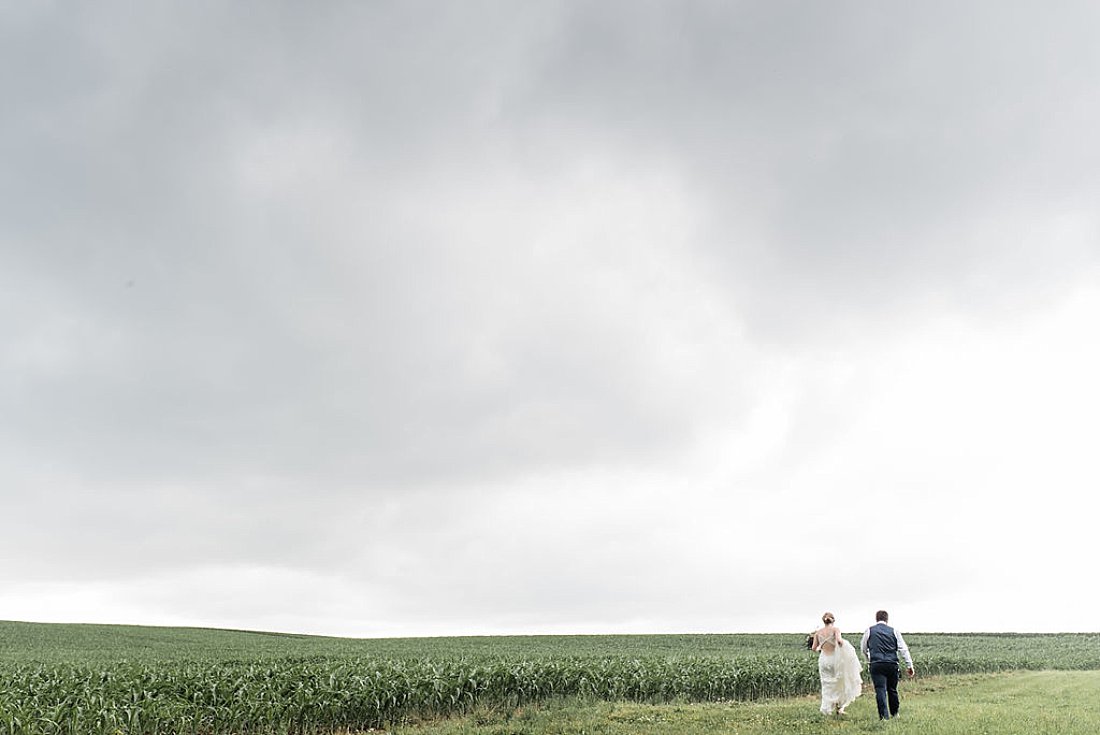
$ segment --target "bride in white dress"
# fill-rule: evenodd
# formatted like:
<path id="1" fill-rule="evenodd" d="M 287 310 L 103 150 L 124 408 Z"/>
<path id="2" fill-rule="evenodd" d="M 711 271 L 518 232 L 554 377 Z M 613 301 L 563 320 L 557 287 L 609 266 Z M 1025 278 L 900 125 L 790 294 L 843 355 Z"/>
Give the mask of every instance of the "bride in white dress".
<path id="1" fill-rule="evenodd" d="M 832 613 L 827 612 L 822 615 L 823 627 L 815 631 L 813 639 L 813 650 L 819 652 L 818 666 L 821 683 L 821 712 L 826 715 L 835 714 L 844 714 L 845 708 L 861 694 L 862 685 L 861 672 L 861 664 L 853 646 L 842 638 L 839 629 L 834 625 L 835 619 Z"/>

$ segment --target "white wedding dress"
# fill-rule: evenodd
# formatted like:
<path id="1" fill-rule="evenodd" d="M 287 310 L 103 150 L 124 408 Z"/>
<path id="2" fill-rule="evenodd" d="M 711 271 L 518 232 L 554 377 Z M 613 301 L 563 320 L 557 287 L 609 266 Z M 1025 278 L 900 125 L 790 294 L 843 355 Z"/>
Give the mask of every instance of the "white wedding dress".
<path id="1" fill-rule="evenodd" d="M 833 652 L 820 651 L 818 665 L 821 684 L 821 712 L 828 715 L 841 711 L 859 696 L 862 690 L 861 665 L 853 646 L 834 634 L 820 643 L 835 643 Z"/>

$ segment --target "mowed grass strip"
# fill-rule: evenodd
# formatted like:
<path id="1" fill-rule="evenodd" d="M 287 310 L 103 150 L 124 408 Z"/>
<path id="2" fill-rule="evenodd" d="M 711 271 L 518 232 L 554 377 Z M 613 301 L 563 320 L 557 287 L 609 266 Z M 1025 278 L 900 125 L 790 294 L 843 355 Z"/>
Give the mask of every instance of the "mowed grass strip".
<path id="1" fill-rule="evenodd" d="M 817 697 L 808 696 L 752 702 L 650 705 L 634 703 L 583 702 L 557 702 L 505 712 L 480 711 L 461 718 L 401 726 L 389 731 L 396 735 L 559 735 L 585 733 L 592 735 L 766 735 L 782 733 L 892 733 L 898 735 L 1042 735 L 1093 735 L 1100 732 L 1100 671 L 1043 671 L 935 677 L 902 683 L 902 715 L 886 723 L 877 719 L 873 690 L 868 687 L 843 718 L 822 716 L 817 710 Z"/>

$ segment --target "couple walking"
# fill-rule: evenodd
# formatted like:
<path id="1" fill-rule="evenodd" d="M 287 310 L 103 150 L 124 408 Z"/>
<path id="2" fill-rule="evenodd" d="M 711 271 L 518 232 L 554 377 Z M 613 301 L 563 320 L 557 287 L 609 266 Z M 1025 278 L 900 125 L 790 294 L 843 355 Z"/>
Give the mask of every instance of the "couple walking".
<path id="1" fill-rule="evenodd" d="M 861 662 L 852 645 L 844 640 L 835 624 L 835 616 L 827 611 L 822 617 L 824 625 L 813 634 L 812 649 L 820 653 L 818 664 L 821 683 L 821 711 L 825 714 L 844 714 L 846 706 L 862 693 Z M 869 665 L 870 675 L 875 689 L 877 706 L 880 719 L 889 719 L 898 714 L 900 704 L 897 687 L 899 676 L 898 652 L 902 654 L 910 677 L 914 675 L 913 662 L 908 648 L 900 634 L 888 625 L 888 613 L 880 609 L 876 614 L 876 624 L 867 629 L 862 636 L 860 648 Z"/>

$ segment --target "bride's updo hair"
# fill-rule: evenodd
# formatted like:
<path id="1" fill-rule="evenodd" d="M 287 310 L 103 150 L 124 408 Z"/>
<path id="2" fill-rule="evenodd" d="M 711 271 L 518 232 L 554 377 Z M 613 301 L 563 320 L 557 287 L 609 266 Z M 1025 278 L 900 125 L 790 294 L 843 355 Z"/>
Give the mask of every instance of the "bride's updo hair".
<path id="1" fill-rule="evenodd" d="M 822 621 L 826 624 L 831 624 L 835 622 L 835 616 L 830 612 L 825 612 L 822 617 Z"/>

